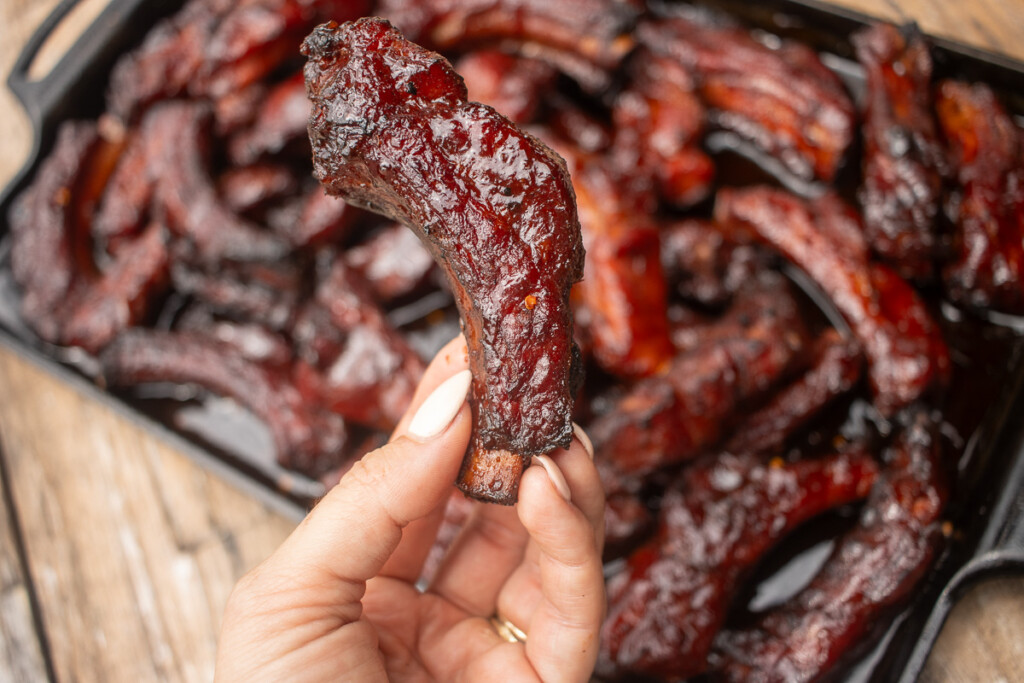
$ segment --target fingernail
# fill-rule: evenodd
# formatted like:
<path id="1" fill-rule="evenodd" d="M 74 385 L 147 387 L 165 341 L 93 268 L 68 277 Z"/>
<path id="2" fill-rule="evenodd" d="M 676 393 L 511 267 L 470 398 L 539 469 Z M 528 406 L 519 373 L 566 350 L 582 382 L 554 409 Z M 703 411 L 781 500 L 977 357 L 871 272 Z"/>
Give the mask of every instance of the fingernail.
<path id="1" fill-rule="evenodd" d="M 469 370 L 463 370 L 449 378 L 435 389 L 417 410 L 408 427 L 408 433 L 413 439 L 425 440 L 433 438 L 445 430 L 457 414 L 466 400 L 472 378 Z"/>
<path id="2" fill-rule="evenodd" d="M 573 424 L 573 431 L 575 436 L 587 452 L 591 460 L 593 460 L 595 456 L 594 447 L 589 437 L 582 428 L 575 421 Z"/>
<path id="3" fill-rule="evenodd" d="M 556 463 L 549 457 L 545 455 L 533 456 L 532 464 L 539 464 L 544 468 L 551 482 L 556 490 L 566 501 L 570 501 L 571 497 L 571 493 L 568 485 L 564 477 Z"/>

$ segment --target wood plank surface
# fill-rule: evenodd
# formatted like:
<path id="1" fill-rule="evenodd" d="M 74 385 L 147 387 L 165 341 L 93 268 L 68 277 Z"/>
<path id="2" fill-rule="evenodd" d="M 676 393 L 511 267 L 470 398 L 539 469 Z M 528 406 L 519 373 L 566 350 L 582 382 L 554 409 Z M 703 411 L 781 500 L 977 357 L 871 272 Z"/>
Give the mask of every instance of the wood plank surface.
<path id="1" fill-rule="evenodd" d="M 0 440 L 7 474 L 29 569 L 24 577 L 9 509 L 0 502 L 0 681 L 46 680 L 45 653 L 49 652 L 58 681 L 210 681 L 217 634 L 223 604 L 236 578 L 268 554 L 290 530 L 293 524 L 209 473 L 136 426 L 7 351 L 0 349 Z M 1024 578 L 989 580 L 968 593 L 951 615 L 922 677 L 923 682 L 1024 681 Z M 956 4 L 945 0 L 836 0 L 839 4 L 898 21 L 915 20 L 927 31 L 1024 59 L 1024 2 L 984 0 Z M 28 36 L 56 5 L 58 0 L 0 0 L 0 74 L 6 74 Z M 0 186 L 4 185 L 24 161 L 31 143 L 27 122 L 7 90 L 0 87 Z M 106 0 L 83 0 L 84 5 L 37 63 L 43 73 Z M 42 650 L 35 637 L 29 594 L 36 595 L 48 647 Z"/>
<path id="2" fill-rule="evenodd" d="M 46 666 L 32 611 L 30 590 L 22 564 L 22 557 L 15 528 L 16 520 L 12 519 L 11 511 L 4 498 L 0 495 L 0 681 L 41 681 L 47 678 Z M 2 466 L 0 468 L 0 493 L 7 489 Z"/>
<path id="3" fill-rule="evenodd" d="M 828 0 L 831 4 L 856 10 L 868 15 L 900 23 L 916 21 L 926 33 L 947 38 L 1011 56 L 1019 60 L 1024 60 L 1024 4 L 1018 0 L 968 0 L 960 2 L 955 0 Z"/>
<path id="4" fill-rule="evenodd" d="M 197 466 L 193 462 L 98 403 L 88 399 L 7 351 L 0 352 L 0 437 L 35 589 L 41 606 L 54 668 L 60 681 L 201 681 L 211 679 L 221 612 L 237 577 L 267 556 L 291 530 L 293 524 Z"/>

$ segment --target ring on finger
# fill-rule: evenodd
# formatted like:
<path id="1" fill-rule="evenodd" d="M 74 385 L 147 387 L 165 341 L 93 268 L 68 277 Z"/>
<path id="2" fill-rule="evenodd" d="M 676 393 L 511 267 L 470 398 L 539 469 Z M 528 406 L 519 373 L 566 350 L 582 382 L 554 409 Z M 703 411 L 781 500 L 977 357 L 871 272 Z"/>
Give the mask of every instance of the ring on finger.
<path id="1" fill-rule="evenodd" d="M 501 617 L 497 613 L 489 619 L 491 625 L 499 636 L 507 642 L 514 643 L 525 643 L 527 639 L 526 633 L 508 620 Z"/>

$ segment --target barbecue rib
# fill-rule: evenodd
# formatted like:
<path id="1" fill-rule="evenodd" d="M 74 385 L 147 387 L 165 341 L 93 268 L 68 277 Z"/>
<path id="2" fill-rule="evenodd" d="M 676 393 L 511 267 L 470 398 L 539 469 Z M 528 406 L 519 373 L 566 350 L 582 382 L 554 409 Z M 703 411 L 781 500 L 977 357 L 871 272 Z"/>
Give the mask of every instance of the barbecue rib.
<path id="1" fill-rule="evenodd" d="M 468 102 L 464 83 L 444 58 L 409 42 L 384 19 L 364 19 L 340 26 L 329 24 L 318 27 L 305 42 L 307 88 L 313 102 L 310 126 L 316 176 L 331 193 L 410 225 L 422 238 L 447 274 L 461 314 L 474 378 L 472 396 L 474 434 L 457 483 L 469 496 L 509 505 L 516 501 L 519 478 L 530 456 L 568 445 L 572 434 L 571 411 L 579 370 L 568 299 L 570 286 L 582 277 L 584 254 L 573 191 L 564 162 L 542 144 L 487 106 Z"/>

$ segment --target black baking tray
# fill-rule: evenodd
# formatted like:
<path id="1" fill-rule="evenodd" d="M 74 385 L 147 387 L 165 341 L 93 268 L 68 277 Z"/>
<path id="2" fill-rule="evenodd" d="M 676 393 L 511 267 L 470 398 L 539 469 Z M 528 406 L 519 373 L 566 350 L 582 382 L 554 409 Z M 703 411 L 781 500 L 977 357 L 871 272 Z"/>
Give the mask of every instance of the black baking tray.
<path id="1" fill-rule="evenodd" d="M 53 30 L 76 4 L 76 0 L 64 0 L 28 43 L 9 76 L 8 84 L 25 108 L 33 128 L 33 146 L 29 161 L 0 195 L 0 344 L 38 365 L 90 397 L 104 403 L 291 518 L 298 519 L 323 490 L 320 484 L 276 467 L 268 444 L 260 444 L 260 425 L 245 422 L 246 417 L 218 415 L 217 419 L 237 419 L 236 432 L 258 434 L 246 453 L 183 428 L 178 416 L 163 409 L 163 401 L 114 396 L 90 381 L 87 360 L 42 344 L 28 332 L 18 317 L 18 294 L 11 280 L 7 216 L 13 198 L 26 186 L 40 161 L 52 146 L 59 123 L 67 119 L 96 117 L 102 111 L 108 72 L 118 56 L 140 42 L 151 26 L 183 5 L 182 0 L 113 0 L 48 76 L 34 83 L 27 77 L 33 59 Z M 985 365 L 996 378 L 985 385 L 985 395 L 969 402 L 987 404 L 976 431 L 965 435 L 951 517 L 956 532 L 909 606 L 878 629 L 885 632 L 852 669 L 843 672 L 844 681 L 915 681 L 952 606 L 967 588 L 983 577 L 1024 571 L 1024 344 L 1024 323 L 1014 332 L 1004 325 L 998 327 L 1000 355 Z M 863 14 L 810 0 L 771 0 L 759 3 L 717 0 L 712 4 L 737 15 L 749 24 L 808 43 L 827 56 L 827 61 L 855 84 L 860 75 L 850 61 L 849 35 L 872 20 Z M 940 38 L 932 38 L 937 72 L 992 84 L 1016 115 L 1024 114 L 1024 63 Z"/>

